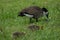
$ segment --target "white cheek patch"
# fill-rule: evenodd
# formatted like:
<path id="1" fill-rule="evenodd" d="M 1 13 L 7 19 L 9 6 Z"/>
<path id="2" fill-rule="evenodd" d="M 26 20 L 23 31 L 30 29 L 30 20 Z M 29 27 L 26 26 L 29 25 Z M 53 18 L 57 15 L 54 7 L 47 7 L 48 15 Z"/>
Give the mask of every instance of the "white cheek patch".
<path id="1" fill-rule="evenodd" d="M 33 15 L 25 14 L 24 15 L 28 17 L 33 17 Z"/>
<path id="2" fill-rule="evenodd" d="M 48 14 L 48 12 L 45 13 Z"/>
<path id="3" fill-rule="evenodd" d="M 43 16 L 44 15 L 48 14 L 48 12 L 43 12 Z"/>

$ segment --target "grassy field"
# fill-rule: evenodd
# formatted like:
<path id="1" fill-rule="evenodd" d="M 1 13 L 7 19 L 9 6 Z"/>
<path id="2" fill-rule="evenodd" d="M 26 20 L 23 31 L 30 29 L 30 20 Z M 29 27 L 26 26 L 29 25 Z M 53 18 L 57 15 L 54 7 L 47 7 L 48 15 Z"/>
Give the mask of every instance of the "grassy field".
<path id="1" fill-rule="evenodd" d="M 0 0 L 0 29 L 4 29 L 3 30 L 4 33 L 1 33 L 0 31 L 0 40 L 12 40 L 12 37 L 11 36 L 13 32 L 17 31 L 22 32 L 26 32 L 26 35 L 23 37 L 18 38 L 17 40 L 60 40 L 60 0 Z M 27 28 L 29 24 L 29 18 L 27 17 L 22 17 L 24 18 L 20 17 L 17 16 L 19 12 L 20 11 L 26 7 L 31 6 L 35 5 L 41 7 L 46 7 L 49 11 L 49 21 L 47 22 L 43 19 L 46 19 L 44 17 L 40 18 L 40 21 L 36 23 L 37 22 L 34 22 L 35 24 L 40 26 L 44 26 L 44 29 L 42 30 L 35 31 L 33 32 Z"/>

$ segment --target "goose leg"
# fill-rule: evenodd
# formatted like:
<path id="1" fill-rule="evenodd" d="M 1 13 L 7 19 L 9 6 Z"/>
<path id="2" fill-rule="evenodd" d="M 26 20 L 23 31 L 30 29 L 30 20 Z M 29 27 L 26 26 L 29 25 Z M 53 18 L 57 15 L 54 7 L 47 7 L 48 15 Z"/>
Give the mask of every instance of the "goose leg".
<path id="1" fill-rule="evenodd" d="M 36 22 L 38 22 L 38 18 L 36 18 Z"/>
<path id="2" fill-rule="evenodd" d="M 30 23 L 32 23 L 32 18 L 30 18 Z"/>

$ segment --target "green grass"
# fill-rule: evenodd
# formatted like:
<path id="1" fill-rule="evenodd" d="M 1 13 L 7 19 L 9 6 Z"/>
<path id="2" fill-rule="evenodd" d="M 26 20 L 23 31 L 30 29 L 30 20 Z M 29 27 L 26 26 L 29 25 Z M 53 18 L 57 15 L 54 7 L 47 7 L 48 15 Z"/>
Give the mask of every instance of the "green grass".
<path id="1" fill-rule="evenodd" d="M 32 0 L 34 1 L 30 0 L 0 0 L 0 30 L 2 27 L 4 34 L 0 33 L 0 40 L 12 40 L 12 37 L 11 36 L 13 32 L 17 31 L 26 32 L 26 35 L 23 37 L 16 39 L 19 40 L 60 40 L 60 0 Z M 40 7 L 46 7 L 49 11 L 49 18 L 50 20 L 48 22 L 44 21 L 44 18 L 41 18 L 39 22 L 35 23 L 34 21 L 35 24 L 40 26 L 44 26 L 44 29 L 42 30 L 35 31 L 33 32 L 27 28 L 29 24 L 29 19 L 30 18 L 26 17 L 21 18 L 23 17 L 17 17 L 17 16 L 19 12 L 20 11 L 26 7 L 32 6 L 35 5 L 36 5 Z"/>

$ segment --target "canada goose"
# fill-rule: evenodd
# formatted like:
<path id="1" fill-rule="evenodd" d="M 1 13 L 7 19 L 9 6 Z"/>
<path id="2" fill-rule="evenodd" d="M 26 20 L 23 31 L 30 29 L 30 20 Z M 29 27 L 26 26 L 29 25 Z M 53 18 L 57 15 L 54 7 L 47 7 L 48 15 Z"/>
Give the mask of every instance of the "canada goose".
<path id="1" fill-rule="evenodd" d="M 32 18 L 36 19 L 36 22 L 38 22 L 38 18 L 44 16 L 46 16 L 48 19 L 48 10 L 45 8 L 41 8 L 37 6 L 31 6 L 29 7 L 24 9 L 17 15 L 19 16 L 23 16 L 21 17 L 26 16 L 30 17 L 30 23 L 32 19 Z"/>

